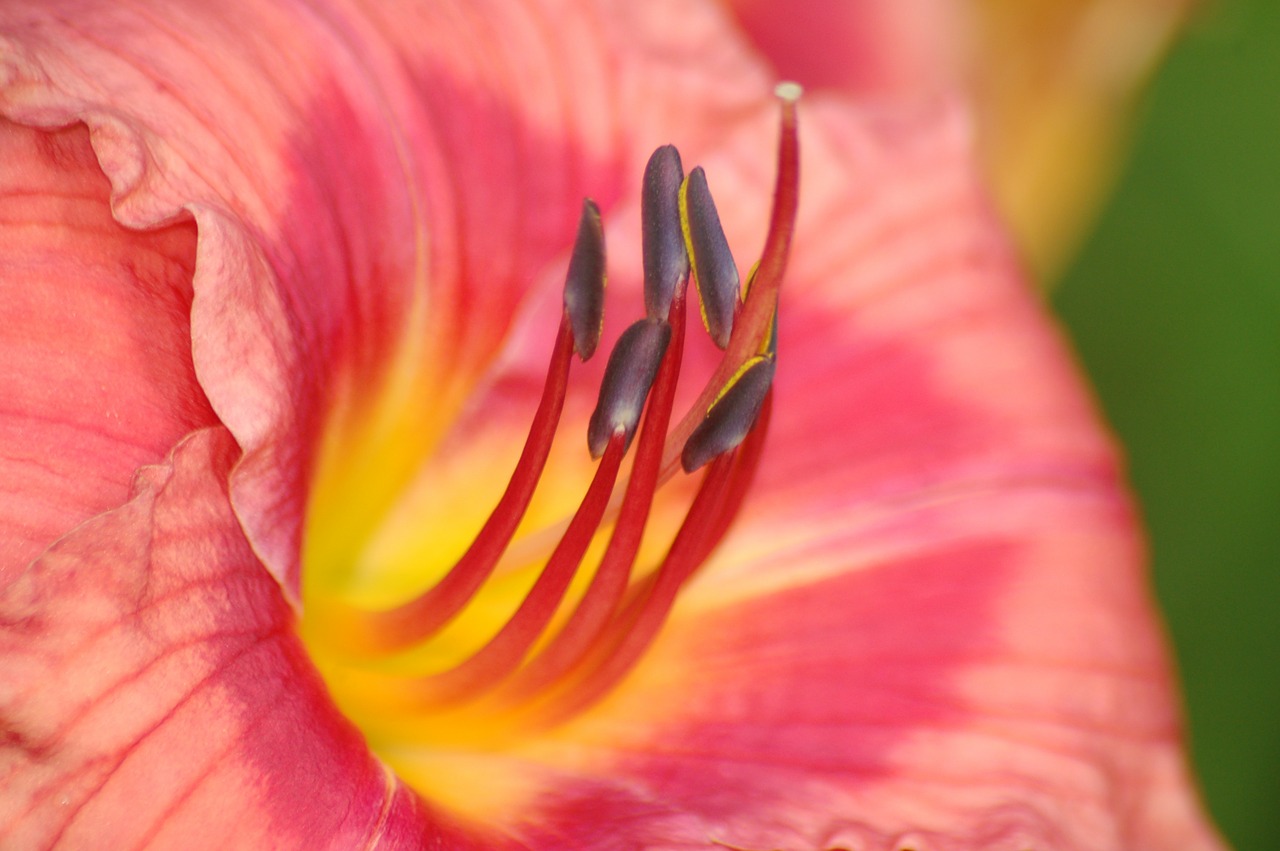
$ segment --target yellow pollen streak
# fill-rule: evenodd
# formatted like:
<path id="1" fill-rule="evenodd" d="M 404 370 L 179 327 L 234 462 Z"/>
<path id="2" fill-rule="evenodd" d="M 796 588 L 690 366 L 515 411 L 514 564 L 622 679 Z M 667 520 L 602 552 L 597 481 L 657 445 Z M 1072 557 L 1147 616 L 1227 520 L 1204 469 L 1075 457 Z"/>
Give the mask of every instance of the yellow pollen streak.
<path id="1" fill-rule="evenodd" d="M 742 290 L 742 302 L 746 300 L 750 293 L 750 289 L 760 265 L 759 260 L 756 260 L 752 265 L 745 279 Z"/>
<path id="2" fill-rule="evenodd" d="M 766 355 L 757 355 L 745 361 L 728 380 L 713 399 L 707 410 L 708 414 L 718 404 L 733 387 L 750 368 L 759 363 L 768 359 Z"/>

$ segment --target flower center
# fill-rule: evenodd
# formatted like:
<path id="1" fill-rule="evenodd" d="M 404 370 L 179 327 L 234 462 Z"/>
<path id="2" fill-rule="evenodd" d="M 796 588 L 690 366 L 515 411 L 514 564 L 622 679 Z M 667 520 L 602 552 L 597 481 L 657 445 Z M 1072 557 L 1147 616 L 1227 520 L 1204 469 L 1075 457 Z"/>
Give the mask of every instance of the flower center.
<path id="1" fill-rule="evenodd" d="M 604 309 L 605 245 L 599 209 L 586 199 L 566 277 L 562 315 L 539 404 L 507 487 L 469 547 L 432 587 L 394 606 L 379 608 L 340 599 L 309 600 L 301 631 L 338 705 L 364 730 L 375 750 L 425 796 L 437 801 L 450 795 L 405 763 L 406 747 L 492 751 L 558 728 L 593 707 L 626 678 L 658 635 L 685 583 L 711 555 L 739 511 L 761 457 L 769 418 L 776 357 L 776 309 L 797 207 L 798 159 L 795 107 L 799 87 L 779 86 L 782 114 L 775 197 L 765 248 L 743 291 L 702 168 L 684 175 L 679 153 L 670 145 L 655 150 L 643 175 L 641 210 L 645 316 L 624 330 L 609 356 L 595 409 L 588 424 L 587 447 L 597 462 L 594 478 L 512 614 L 495 628 L 490 620 L 468 628 L 469 607 L 500 580 L 499 563 L 510 550 L 545 472 L 566 398 L 574 353 L 584 362 L 597 351 Z M 704 327 L 724 356 L 687 414 L 672 427 L 675 392 L 683 358 L 687 283 L 693 278 Z M 677 530 L 653 565 L 641 562 L 655 494 L 682 471 L 699 479 Z M 446 637 L 461 628 L 484 632 L 474 646 L 460 652 Z M 618 485 L 623 458 L 635 446 L 626 483 Z"/>

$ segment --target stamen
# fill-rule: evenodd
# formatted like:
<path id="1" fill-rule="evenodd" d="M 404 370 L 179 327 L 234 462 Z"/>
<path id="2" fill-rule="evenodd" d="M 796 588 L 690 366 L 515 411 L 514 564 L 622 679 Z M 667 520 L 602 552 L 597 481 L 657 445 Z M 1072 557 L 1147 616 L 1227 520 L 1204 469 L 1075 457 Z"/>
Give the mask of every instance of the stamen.
<path id="1" fill-rule="evenodd" d="M 606 366 L 598 401 L 588 426 L 588 445 L 593 458 L 599 458 L 613 434 L 621 430 L 625 435 L 625 446 L 629 447 L 646 399 L 670 340 L 671 330 L 666 321 L 646 318 L 633 323 L 619 338 Z"/>
<path id="2" fill-rule="evenodd" d="M 802 91 L 797 84 L 783 83 L 775 90 L 782 103 L 777 177 L 769 228 L 761 260 L 753 267 L 747 293 L 729 337 L 726 354 L 712 379 L 670 438 L 661 476 L 663 482 L 674 473 L 674 461 L 692 441 L 691 457 L 693 470 L 713 459 L 695 499 L 658 573 L 641 585 L 580 669 L 588 671 L 547 704 L 543 721 L 552 724 L 589 706 L 611 690 L 637 663 L 662 627 L 680 588 L 723 538 L 740 508 L 759 463 L 771 410 L 771 384 L 776 361 L 778 292 L 788 256 L 798 204 L 799 158 L 796 105 Z M 688 213 L 688 195 L 693 173 L 681 189 L 682 217 L 695 280 L 699 277 L 698 249 L 693 247 L 688 223 L 699 214 Z M 742 445 L 716 455 L 711 449 L 738 443 Z M 710 416 L 717 402 L 725 406 L 714 419 Z M 704 432 L 695 442 L 690 439 L 699 429 Z"/>
<path id="3" fill-rule="evenodd" d="M 680 588 L 705 557 L 706 552 L 701 539 L 721 518 L 735 460 L 735 452 L 719 456 L 708 468 L 690 509 L 657 574 L 641 585 L 584 664 L 587 671 L 560 694 L 547 701 L 544 717 L 535 719 L 535 723 L 555 723 L 579 712 L 603 697 L 633 668 L 656 637 L 668 615 Z"/>
<path id="4" fill-rule="evenodd" d="M 774 357 L 758 356 L 744 366 L 713 404 L 704 419 L 695 430 L 684 447 L 681 458 L 685 472 L 694 472 L 716 457 L 738 446 L 754 426 L 764 400 L 771 386 L 775 369 Z"/>
<path id="5" fill-rule="evenodd" d="M 606 282 L 606 266 L 603 229 L 599 209 L 592 199 L 584 199 L 576 240 L 569 264 L 564 291 L 564 307 L 573 331 L 575 349 L 584 363 L 595 353 L 602 331 L 604 298 Z"/>
<path id="6" fill-rule="evenodd" d="M 739 275 L 707 184 L 705 173 L 699 165 L 690 173 L 680 190 L 680 219 L 697 289 L 699 294 L 703 323 L 715 344 L 723 350 L 728 345 L 739 300 Z"/>
<path id="7" fill-rule="evenodd" d="M 766 394 L 755 424 L 738 449 L 738 460 L 734 470 L 734 478 L 729 487 L 718 518 L 702 540 L 703 551 L 697 558 L 699 563 L 705 561 L 727 533 L 751 488 L 762 457 L 771 418 L 773 394 L 771 389 Z"/>
<path id="8" fill-rule="evenodd" d="M 636 456 L 616 523 L 605 552 L 590 585 L 569 619 L 551 641 L 517 676 L 508 689 L 509 702 L 519 702 L 554 682 L 577 664 L 596 641 L 601 631 L 613 616 L 623 598 L 646 527 L 657 484 L 665 436 L 670 422 L 683 352 L 685 325 L 685 297 L 681 291 L 671 307 L 672 339 L 655 384 L 637 447 Z"/>
<path id="9" fill-rule="evenodd" d="M 779 86 L 782 115 L 774 204 L 763 255 L 751 272 L 744 292 L 701 167 L 684 179 L 679 153 L 670 145 L 656 149 L 645 168 L 641 204 L 646 316 L 623 331 L 609 357 L 587 434 L 590 455 L 601 460 L 584 497 L 514 614 L 472 655 L 430 676 L 362 670 L 355 680 L 379 684 L 366 701 L 413 709 L 441 708 L 492 696 L 474 706 L 506 711 L 521 705 L 534 724 L 557 722 L 594 704 L 626 676 L 656 639 L 681 590 L 725 536 L 741 508 L 760 462 L 772 407 L 772 382 L 776 368 L 777 303 L 797 210 L 798 152 L 795 103 L 799 87 Z M 600 210 L 588 198 L 584 204 L 566 277 L 563 314 L 541 399 L 517 466 L 499 503 L 465 554 L 433 588 L 392 610 L 356 613 L 343 637 L 351 654 L 396 653 L 434 636 L 466 607 L 491 577 L 526 512 L 547 460 L 566 394 L 568 371 L 574 350 L 585 361 L 598 347 L 602 324 L 606 263 Z M 657 489 L 675 471 L 676 457 L 688 472 L 707 467 L 686 515 L 660 564 L 640 580 L 632 579 Z M 684 349 L 686 286 L 691 276 L 697 282 L 704 325 L 725 356 L 690 410 L 668 434 Z M 618 472 L 643 415 L 637 453 L 604 553 L 584 593 L 557 632 L 530 658 L 531 652 L 555 618 L 612 503 Z"/>
<path id="10" fill-rule="evenodd" d="M 638 663 L 656 639 L 670 613 L 681 589 L 725 537 L 738 513 L 758 470 L 771 418 L 772 392 L 767 392 L 755 426 L 735 452 L 723 454 L 712 462 L 683 525 L 659 570 L 635 586 L 620 615 L 586 647 L 575 676 L 563 677 L 571 665 L 555 673 L 561 678 L 560 687 L 540 701 L 524 720 L 525 730 L 533 731 L 554 726 L 581 712 L 607 695 Z M 548 677 L 512 692 L 510 703 L 531 697 L 554 681 Z"/>
<path id="11" fill-rule="evenodd" d="M 679 195 L 684 176 L 679 153 L 671 144 L 656 149 L 646 167 L 643 180 L 641 202 L 642 245 L 645 303 L 649 318 L 667 319 L 677 289 L 689 273 L 689 263 L 681 222 Z"/>
<path id="12" fill-rule="evenodd" d="M 766 439 L 771 413 L 772 393 L 766 393 L 756 426 L 736 451 L 720 455 L 711 463 L 685 520 L 658 571 L 636 586 L 620 614 L 596 640 L 577 670 L 578 676 L 562 682 L 560 690 L 545 699 L 526 722 L 530 730 L 553 726 L 586 709 L 606 695 L 642 659 L 668 617 L 679 592 L 725 536 L 738 513 L 758 469 Z"/>

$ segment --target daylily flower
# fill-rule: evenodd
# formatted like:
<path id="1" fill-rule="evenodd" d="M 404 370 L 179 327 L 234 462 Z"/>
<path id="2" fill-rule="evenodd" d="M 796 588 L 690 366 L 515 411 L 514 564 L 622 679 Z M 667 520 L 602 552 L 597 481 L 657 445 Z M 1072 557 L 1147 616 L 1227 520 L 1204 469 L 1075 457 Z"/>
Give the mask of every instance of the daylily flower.
<path id="1" fill-rule="evenodd" d="M 799 108 L 800 215 L 792 227 L 795 106 L 779 107 L 768 68 L 720 4 L 691 2 L 88 3 L 35 0 L 0 7 L 0 306 L 5 312 L 0 457 L 0 837 L 10 847 L 315 847 L 1037 849 L 1218 848 L 1186 775 L 1170 669 L 1142 572 L 1142 548 L 1112 448 L 1061 342 L 1022 281 L 976 176 L 964 104 L 951 98 L 869 108 L 848 93 L 811 96 Z M 626 463 L 611 424 L 589 428 L 609 349 L 645 314 L 678 339 L 680 300 L 654 307 L 641 233 L 680 233 L 701 285 L 729 270 L 711 203 L 737 262 L 764 257 L 732 328 L 713 306 L 703 308 L 730 361 L 692 318 L 682 360 L 651 356 L 657 383 Z M 560 545 L 587 547 L 583 569 L 528 645 L 498 655 L 513 667 L 452 688 L 446 679 L 515 621 Z M 691 475 L 672 460 L 716 394 L 756 380 L 732 370 L 764 361 L 775 378 L 740 420 L 745 443 Z M 649 515 L 624 588 L 566 666 L 547 663 L 615 538 L 640 534 L 633 510 Z M 561 286 L 595 278 L 608 265 L 601 355 L 557 378 L 571 346 L 584 354 L 594 314 Z M 446 618 L 435 595 L 474 540 L 499 558 Z M 670 429 L 647 428 L 678 370 Z M 515 493 L 539 479 L 527 510 L 502 508 L 509 477 Z M 655 447 L 670 480 L 643 487 Z M 570 519 L 580 507 L 605 519 L 599 535 Z M 676 144 L 691 179 L 680 187 L 666 143 Z M 615 496 L 590 486 L 619 467 Z M 519 460 L 526 437 L 546 466 Z M 757 296 L 781 288 L 777 315 Z"/>

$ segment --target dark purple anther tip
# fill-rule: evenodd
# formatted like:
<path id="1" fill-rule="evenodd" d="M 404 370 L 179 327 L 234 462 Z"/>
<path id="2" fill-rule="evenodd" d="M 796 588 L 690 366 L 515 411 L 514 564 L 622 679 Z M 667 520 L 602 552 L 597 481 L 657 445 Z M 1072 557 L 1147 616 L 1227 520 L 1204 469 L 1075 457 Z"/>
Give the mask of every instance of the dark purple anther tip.
<path id="1" fill-rule="evenodd" d="M 696 167 L 689 175 L 684 192 L 684 203 L 691 261 L 701 303 L 704 322 L 713 341 L 722 349 L 726 348 L 732 329 L 739 293 L 739 274 L 724 233 L 702 167 Z"/>
<path id="2" fill-rule="evenodd" d="M 687 472 L 694 472 L 721 454 L 737 447 L 754 426 L 772 382 L 775 370 L 775 360 L 770 357 L 759 357 L 741 372 L 712 406 L 703 420 L 690 436 L 683 449 L 681 459 L 683 469 Z"/>
<path id="3" fill-rule="evenodd" d="M 604 237 L 599 209 L 591 199 L 585 199 L 565 282 L 564 295 L 564 307 L 572 330 L 575 350 L 583 361 L 589 359 L 597 348 L 602 328 L 606 271 Z"/>
<path id="4" fill-rule="evenodd" d="M 599 458 L 607 447 L 611 436 L 621 429 L 625 434 L 625 447 L 629 447 L 651 386 L 655 378 L 671 337 L 671 328 L 664 320 L 644 319 L 636 322 L 624 331 L 611 353 L 605 370 L 597 405 L 590 420 L 588 431 L 588 446 L 593 458 Z"/>
<path id="5" fill-rule="evenodd" d="M 642 249 L 644 278 L 644 296 L 647 315 L 651 318 L 667 320 L 676 290 L 689 271 L 689 263 L 680 220 L 679 194 L 684 175 L 679 153 L 673 145 L 666 145 L 654 150 L 644 172 L 641 199 Z"/>

